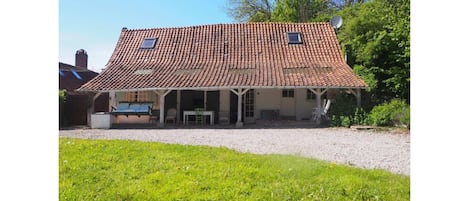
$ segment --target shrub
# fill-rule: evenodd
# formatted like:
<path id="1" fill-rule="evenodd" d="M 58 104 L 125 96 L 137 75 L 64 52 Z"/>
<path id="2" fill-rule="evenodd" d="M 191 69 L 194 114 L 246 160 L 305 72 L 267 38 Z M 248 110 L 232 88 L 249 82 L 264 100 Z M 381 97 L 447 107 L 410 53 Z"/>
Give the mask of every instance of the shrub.
<path id="1" fill-rule="evenodd" d="M 410 106 L 406 104 L 405 100 L 398 99 L 394 99 L 390 101 L 392 102 L 387 102 L 383 104 L 374 107 L 371 111 L 369 117 L 372 124 L 378 126 L 395 126 L 395 125 L 399 126 L 404 125 L 408 128 L 410 128 Z"/>
<path id="2" fill-rule="evenodd" d="M 341 92 L 336 95 L 336 100 L 333 104 L 329 113 L 330 117 L 330 126 L 337 127 L 349 127 L 352 125 L 371 125 L 368 117 L 368 113 L 362 108 L 356 106 L 356 98 L 352 95 Z"/>
<path id="3" fill-rule="evenodd" d="M 64 126 L 66 123 L 66 121 L 64 117 L 64 108 L 66 100 L 66 90 L 59 90 L 59 126 Z"/>

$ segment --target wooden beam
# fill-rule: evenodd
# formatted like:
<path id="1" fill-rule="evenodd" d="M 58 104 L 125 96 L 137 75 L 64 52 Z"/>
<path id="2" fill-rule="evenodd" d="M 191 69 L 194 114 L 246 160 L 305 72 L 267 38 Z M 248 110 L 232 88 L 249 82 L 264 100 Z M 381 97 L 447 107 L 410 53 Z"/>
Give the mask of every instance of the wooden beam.
<path id="1" fill-rule="evenodd" d="M 176 108 L 177 106 L 176 111 L 177 109 L 176 120 L 177 118 L 176 122 L 179 123 L 180 115 L 180 107 L 181 95 L 181 91 L 179 90 L 177 90 L 177 104 Z"/>
<path id="2" fill-rule="evenodd" d="M 204 90 L 204 110 L 207 110 L 207 92 L 208 91 Z"/>
<path id="3" fill-rule="evenodd" d="M 348 89 L 349 92 L 353 94 L 356 98 L 357 107 L 361 107 L 361 90 L 360 88 L 354 89 L 350 89 L 352 88 Z"/>
<path id="4" fill-rule="evenodd" d="M 229 90 L 238 96 L 238 107 L 236 127 L 241 127 L 243 126 L 242 117 L 242 98 L 243 94 L 244 94 L 250 89 L 244 89 L 238 88 L 237 90 L 231 89 Z"/>
<path id="5" fill-rule="evenodd" d="M 157 94 L 158 94 L 159 98 L 160 114 L 160 121 L 158 126 L 163 127 L 165 122 L 164 119 L 164 114 L 165 96 L 171 92 L 173 90 L 157 90 L 153 91 Z"/>
<path id="6" fill-rule="evenodd" d="M 357 103 L 357 107 L 361 107 L 361 89 L 356 89 L 357 92 L 355 93 L 357 94 L 356 97 Z"/>

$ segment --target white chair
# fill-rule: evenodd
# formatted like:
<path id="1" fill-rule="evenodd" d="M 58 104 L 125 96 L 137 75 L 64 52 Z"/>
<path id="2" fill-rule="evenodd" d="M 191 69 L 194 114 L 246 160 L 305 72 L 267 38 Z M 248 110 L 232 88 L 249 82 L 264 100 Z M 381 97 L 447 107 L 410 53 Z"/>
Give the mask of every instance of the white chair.
<path id="1" fill-rule="evenodd" d="M 177 111 L 175 108 L 170 108 L 169 110 L 168 108 L 167 114 L 165 119 L 165 123 L 169 122 L 167 121 L 169 120 L 173 122 L 174 123 L 176 123 L 176 119 Z"/>

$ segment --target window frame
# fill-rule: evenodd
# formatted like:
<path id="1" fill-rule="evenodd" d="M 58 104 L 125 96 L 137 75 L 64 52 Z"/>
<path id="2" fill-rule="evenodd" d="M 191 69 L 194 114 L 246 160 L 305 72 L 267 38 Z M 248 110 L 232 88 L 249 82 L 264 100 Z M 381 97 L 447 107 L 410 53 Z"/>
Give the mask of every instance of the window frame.
<path id="1" fill-rule="evenodd" d="M 294 98 L 295 96 L 295 92 L 294 94 L 295 90 L 293 89 L 282 89 L 282 98 Z"/>
<path id="2" fill-rule="evenodd" d="M 311 91 L 308 89 L 306 91 L 306 101 L 314 101 L 316 99 L 316 95 Z"/>
<path id="3" fill-rule="evenodd" d="M 144 38 L 140 46 L 140 49 L 154 49 L 156 46 L 158 38 L 154 38 L 156 37 L 152 38 Z M 146 41 L 148 41 L 149 40 L 153 40 L 153 41 L 150 46 L 144 46 L 145 43 L 146 45 Z"/>
<path id="4" fill-rule="evenodd" d="M 303 43 L 302 39 L 301 34 L 300 32 L 287 32 L 287 38 L 288 44 L 301 44 Z M 292 34 L 296 34 L 298 39 L 299 40 L 295 41 L 290 40 L 290 35 Z"/>

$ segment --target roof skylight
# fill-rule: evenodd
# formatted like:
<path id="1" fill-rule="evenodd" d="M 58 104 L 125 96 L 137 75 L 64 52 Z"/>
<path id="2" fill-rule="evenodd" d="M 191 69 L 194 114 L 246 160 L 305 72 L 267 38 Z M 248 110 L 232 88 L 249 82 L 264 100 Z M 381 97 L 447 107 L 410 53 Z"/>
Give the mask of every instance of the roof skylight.
<path id="1" fill-rule="evenodd" d="M 302 44 L 301 36 L 299 32 L 288 32 L 287 34 L 288 44 Z"/>
<path id="2" fill-rule="evenodd" d="M 140 48 L 143 49 L 154 49 L 155 46 L 157 41 L 157 38 L 145 38 L 142 43 Z"/>
<path id="3" fill-rule="evenodd" d="M 71 70 L 72 73 L 77 79 L 82 80 L 81 76 L 74 70 Z"/>

